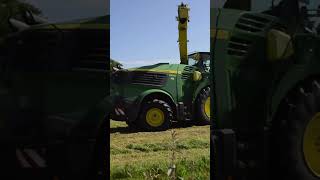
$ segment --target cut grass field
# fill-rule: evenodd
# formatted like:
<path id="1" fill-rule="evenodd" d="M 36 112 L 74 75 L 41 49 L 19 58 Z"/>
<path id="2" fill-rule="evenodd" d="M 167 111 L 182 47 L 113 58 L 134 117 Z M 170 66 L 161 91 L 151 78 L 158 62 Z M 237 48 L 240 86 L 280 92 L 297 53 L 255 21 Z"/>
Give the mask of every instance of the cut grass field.
<path id="1" fill-rule="evenodd" d="M 110 158 L 111 162 L 110 175 L 110 179 L 120 179 L 124 180 L 141 179 L 169 179 L 167 173 L 172 160 L 172 150 L 173 144 L 176 150 L 175 154 L 176 178 L 180 177 L 186 180 L 188 179 L 201 180 L 209 179 L 210 175 L 210 126 L 197 126 L 180 128 L 159 132 L 134 132 L 129 130 L 125 122 L 111 121 L 110 133 Z M 176 131 L 176 143 L 173 142 L 172 134 L 172 130 Z"/>

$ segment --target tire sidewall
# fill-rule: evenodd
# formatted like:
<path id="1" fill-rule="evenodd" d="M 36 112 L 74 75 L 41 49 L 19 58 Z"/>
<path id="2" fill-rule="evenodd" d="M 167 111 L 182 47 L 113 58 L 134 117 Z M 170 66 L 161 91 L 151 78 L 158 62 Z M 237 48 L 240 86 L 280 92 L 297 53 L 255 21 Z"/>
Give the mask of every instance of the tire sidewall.
<path id="1" fill-rule="evenodd" d="M 172 117 L 172 112 L 171 108 L 168 103 L 167 103 L 164 101 L 156 99 L 154 99 L 154 100 L 146 102 L 142 107 L 141 113 L 139 118 L 138 121 L 138 128 L 139 126 L 142 130 L 149 131 L 160 131 L 169 129 L 171 125 Z M 146 118 L 147 112 L 152 108 L 157 108 L 161 110 L 164 114 L 164 120 L 163 124 L 157 127 L 154 127 L 148 124 Z M 164 107 L 167 106 L 169 107 Z"/>
<path id="2" fill-rule="evenodd" d="M 311 120 L 320 110 L 319 102 L 320 98 L 316 96 L 312 90 L 310 93 L 302 94 L 295 95 L 294 97 L 289 97 L 289 99 L 294 99 L 296 107 L 291 109 L 282 107 L 283 109 L 280 108 L 280 113 L 275 124 L 273 128 L 275 134 L 271 136 L 275 141 L 270 143 L 272 143 L 271 150 L 272 163 L 270 164 L 272 176 L 279 178 L 278 174 L 280 173 L 280 178 L 285 179 L 300 180 L 319 180 L 320 178 L 316 177 L 308 166 L 305 159 L 304 150 L 304 137 L 306 129 L 308 124 Z M 310 103 L 307 102 L 307 96 L 311 96 L 311 99 L 315 99 L 315 103 L 311 103 L 314 105 L 310 109 Z M 286 119 L 281 123 L 282 118 Z"/>
<path id="3" fill-rule="evenodd" d="M 301 127 L 294 130 L 296 131 L 292 132 L 291 130 L 293 137 L 289 138 L 289 145 L 292 149 L 291 153 L 290 151 L 292 157 L 296 156 L 296 159 L 291 159 L 291 164 L 295 164 L 297 173 L 303 180 L 319 180 L 313 174 L 311 170 L 308 166 L 305 159 L 304 154 L 304 147 L 303 149 L 304 143 L 304 135 L 308 124 L 312 118 L 314 114 L 308 114 L 308 116 L 304 119 L 299 119 L 300 122 L 294 122 L 296 123 L 290 126 L 299 127 Z"/>
<path id="4" fill-rule="evenodd" d="M 205 113 L 205 103 L 208 97 L 209 99 L 210 95 L 210 87 L 205 87 L 207 88 L 202 89 L 199 94 L 197 100 L 196 107 L 197 105 L 196 112 L 197 112 L 196 117 L 196 123 L 201 124 L 206 124 L 204 125 L 210 124 L 210 117 L 208 117 Z"/>

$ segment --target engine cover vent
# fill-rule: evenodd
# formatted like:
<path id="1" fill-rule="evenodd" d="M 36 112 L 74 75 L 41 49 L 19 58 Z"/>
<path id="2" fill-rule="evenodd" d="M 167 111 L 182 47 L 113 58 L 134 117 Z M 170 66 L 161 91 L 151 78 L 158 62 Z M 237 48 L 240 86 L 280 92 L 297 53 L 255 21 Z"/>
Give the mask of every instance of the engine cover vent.
<path id="1" fill-rule="evenodd" d="M 229 55 L 233 56 L 244 57 L 248 55 L 248 52 L 251 45 L 251 42 L 247 40 L 237 37 L 231 37 L 228 45 L 227 52 Z"/>
<path id="2" fill-rule="evenodd" d="M 193 73 L 195 69 L 195 67 L 193 66 L 186 66 L 183 71 L 181 77 L 182 80 L 186 80 L 190 78 Z"/>
<path id="3" fill-rule="evenodd" d="M 134 72 L 133 74 L 131 83 L 134 84 L 146 85 L 157 86 L 162 86 L 166 83 L 168 75 L 163 73 L 145 72 Z"/>
<path id="4" fill-rule="evenodd" d="M 271 21 L 267 19 L 262 17 L 256 16 L 252 14 L 243 14 L 245 15 L 241 16 L 235 26 L 237 28 L 244 31 L 252 32 L 254 33 L 263 31 L 267 26 L 270 22 Z"/>

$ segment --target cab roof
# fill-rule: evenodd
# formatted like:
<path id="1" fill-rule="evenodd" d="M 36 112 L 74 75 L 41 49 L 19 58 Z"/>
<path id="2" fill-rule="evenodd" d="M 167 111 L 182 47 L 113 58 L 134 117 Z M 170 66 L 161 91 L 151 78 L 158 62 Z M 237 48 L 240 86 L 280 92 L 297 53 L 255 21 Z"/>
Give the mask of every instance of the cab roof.
<path id="1" fill-rule="evenodd" d="M 210 59 L 210 52 L 192 52 L 194 53 L 190 53 L 188 56 L 188 58 L 190 58 L 197 61 L 205 59 Z M 200 55 L 202 56 L 199 56 Z"/>

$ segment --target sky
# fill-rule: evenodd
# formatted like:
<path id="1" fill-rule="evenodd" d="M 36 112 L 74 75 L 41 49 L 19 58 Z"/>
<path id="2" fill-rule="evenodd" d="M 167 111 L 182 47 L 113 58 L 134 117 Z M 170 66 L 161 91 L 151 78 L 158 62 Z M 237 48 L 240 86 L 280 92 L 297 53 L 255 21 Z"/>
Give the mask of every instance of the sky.
<path id="1" fill-rule="evenodd" d="M 188 26 L 188 52 L 199 51 L 210 51 L 210 0 L 138 0 L 111 0 L 110 5 L 110 25 L 111 23 L 110 34 L 111 58 L 118 61 L 123 64 L 125 68 L 135 67 L 163 62 L 176 63 L 180 63 L 179 57 L 178 38 L 178 23 L 176 20 L 178 5 L 182 3 L 187 3 L 190 9 L 189 13 L 190 19 Z"/>
<path id="2" fill-rule="evenodd" d="M 125 68 L 152 64 L 162 62 L 179 63 L 178 32 L 178 23 L 176 20 L 178 5 L 182 2 L 187 3 L 191 9 L 189 13 L 190 19 L 188 31 L 188 48 L 189 52 L 198 51 L 209 51 L 210 41 L 209 20 L 210 0 L 125 0 L 110 0 L 111 2 L 104 0 L 24 0 L 30 3 L 41 9 L 45 17 L 52 21 L 64 21 L 98 16 L 107 14 L 111 14 L 110 19 L 111 26 L 110 28 L 111 58 L 119 61 L 123 64 Z"/>
<path id="3" fill-rule="evenodd" d="M 110 1 L 106 0 L 22 0 L 20 1 L 25 1 L 30 3 L 42 10 L 44 17 L 45 17 L 51 21 L 66 21 L 76 19 L 88 18 L 103 15 L 110 14 Z"/>

